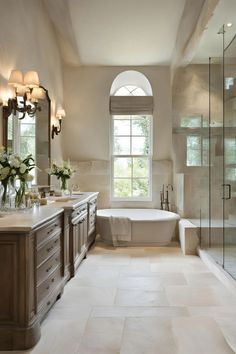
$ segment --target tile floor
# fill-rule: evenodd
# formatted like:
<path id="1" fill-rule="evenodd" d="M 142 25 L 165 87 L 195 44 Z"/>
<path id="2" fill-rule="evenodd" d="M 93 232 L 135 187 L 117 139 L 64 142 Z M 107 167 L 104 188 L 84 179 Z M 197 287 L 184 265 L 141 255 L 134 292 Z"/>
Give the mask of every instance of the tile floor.
<path id="1" fill-rule="evenodd" d="M 236 299 L 207 268 L 197 256 L 184 256 L 178 247 L 146 248 L 113 248 L 97 243 L 90 251 L 87 258 L 81 265 L 75 278 L 66 285 L 62 298 L 55 304 L 42 325 L 42 337 L 38 344 L 31 351 L 11 353 L 47 354 L 197 354 L 231 354 L 236 352 Z"/>

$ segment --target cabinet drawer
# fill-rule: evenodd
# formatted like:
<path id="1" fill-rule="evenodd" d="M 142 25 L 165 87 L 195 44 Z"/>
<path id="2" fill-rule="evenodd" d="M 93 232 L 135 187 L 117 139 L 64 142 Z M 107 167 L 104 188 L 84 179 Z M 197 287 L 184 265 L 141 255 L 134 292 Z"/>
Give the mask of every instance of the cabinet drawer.
<path id="1" fill-rule="evenodd" d="M 73 219 L 81 215 L 85 212 L 86 212 L 88 208 L 87 203 L 83 204 L 72 212 L 71 217 Z"/>
<path id="2" fill-rule="evenodd" d="M 39 266 L 45 261 L 53 255 L 60 247 L 60 240 L 61 232 L 59 232 L 52 238 L 42 247 L 37 250 L 37 266 Z"/>
<path id="3" fill-rule="evenodd" d="M 90 206 L 95 206 L 96 208 L 97 201 L 97 197 L 89 201 L 89 206 L 92 207 Z"/>
<path id="4" fill-rule="evenodd" d="M 39 230 L 36 232 L 37 246 L 41 244 L 47 240 L 48 238 L 61 231 L 62 227 L 62 222 L 60 218 L 56 218 L 53 220 L 44 227 Z"/>
<path id="5" fill-rule="evenodd" d="M 61 269 L 59 266 L 48 278 L 37 287 L 37 300 L 38 304 L 44 300 L 57 286 L 60 282 L 61 278 Z"/>
<path id="6" fill-rule="evenodd" d="M 58 251 L 54 254 L 45 262 L 40 266 L 38 267 L 37 272 L 37 285 L 39 284 L 47 278 L 53 272 L 54 272 L 57 267 L 60 266 L 61 260 L 60 249 L 58 249 Z"/>

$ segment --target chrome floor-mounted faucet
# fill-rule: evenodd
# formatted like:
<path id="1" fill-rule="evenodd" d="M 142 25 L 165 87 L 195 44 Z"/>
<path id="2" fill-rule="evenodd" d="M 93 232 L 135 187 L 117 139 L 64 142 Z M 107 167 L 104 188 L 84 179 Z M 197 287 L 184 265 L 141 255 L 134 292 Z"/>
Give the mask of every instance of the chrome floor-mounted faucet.
<path id="1" fill-rule="evenodd" d="M 160 198 L 161 210 L 165 210 L 169 211 L 170 210 L 169 193 L 169 188 L 170 188 L 172 192 L 173 190 L 173 186 L 170 184 L 167 185 L 165 189 L 165 185 L 163 184 L 162 190 L 160 192 Z"/>

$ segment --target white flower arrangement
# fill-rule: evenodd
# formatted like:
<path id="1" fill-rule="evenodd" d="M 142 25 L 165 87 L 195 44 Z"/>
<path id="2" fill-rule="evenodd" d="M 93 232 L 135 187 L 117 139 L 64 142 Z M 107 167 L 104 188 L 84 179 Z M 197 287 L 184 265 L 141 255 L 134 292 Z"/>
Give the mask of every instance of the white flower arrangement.
<path id="1" fill-rule="evenodd" d="M 62 184 L 61 189 L 66 189 L 66 181 L 72 177 L 72 175 L 77 171 L 73 168 L 72 168 L 69 161 L 63 161 L 62 164 L 53 163 L 51 167 L 51 168 L 46 170 L 49 175 L 55 175 L 59 181 L 60 179 Z"/>
<path id="2" fill-rule="evenodd" d="M 6 152 L 4 147 L 0 147 L 0 180 L 3 187 L 2 200 L 2 204 L 5 204 L 6 200 L 7 192 L 7 188 L 9 181 L 13 187 L 16 179 L 20 179 L 20 187 L 16 191 L 16 198 L 15 203 L 17 207 L 21 204 L 23 196 L 25 195 L 25 190 L 28 182 L 33 180 L 33 176 L 29 173 L 35 166 L 34 160 L 31 154 L 22 159 L 18 154 L 10 154 Z"/>
<path id="3" fill-rule="evenodd" d="M 30 172 L 35 166 L 34 160 L 31 154 L 22 159 L 18 154 L 10 154 L 6 153 L 5 148 L 1 147 L 0 150 L 0 181 L 11 180 L 18 178 L 20 181 L 25 182 L 32 181 L 33 177 L 30 173 Z"/>

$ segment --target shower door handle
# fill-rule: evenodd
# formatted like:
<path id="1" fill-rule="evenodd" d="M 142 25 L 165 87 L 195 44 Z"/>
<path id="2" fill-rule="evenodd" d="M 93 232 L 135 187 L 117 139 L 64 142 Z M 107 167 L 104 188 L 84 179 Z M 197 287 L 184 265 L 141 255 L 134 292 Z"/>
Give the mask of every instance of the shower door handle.
<path id="1" fill-rule="evenodd" d="M 229 184 L 222 184 L 223 190 L 223 195 L 222 199 L 224 200 L 228 200 L 231 199 L 231 185 Z M 228 191 L 228 195 L 226 198 L 225 194 L 226 195 L 225 191 L 225 187 L 227 187 Z"/>

